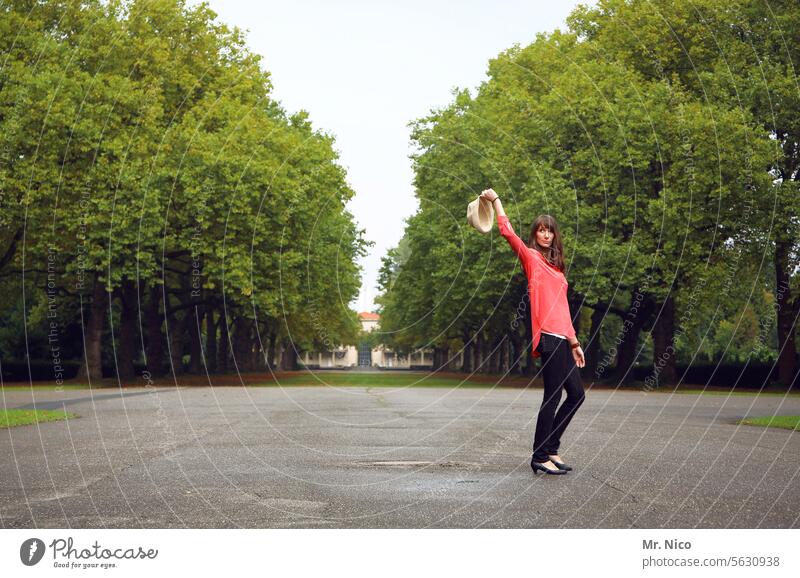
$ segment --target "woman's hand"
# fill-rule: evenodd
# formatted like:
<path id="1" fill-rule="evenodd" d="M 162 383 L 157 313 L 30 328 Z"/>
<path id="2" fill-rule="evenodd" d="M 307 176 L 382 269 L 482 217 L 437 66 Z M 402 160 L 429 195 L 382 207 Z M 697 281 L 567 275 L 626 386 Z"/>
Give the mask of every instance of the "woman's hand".
<path id="1" fill-rule="evenodd" d="M 581 368 L 585 366 L 585 362 L 584 353 L 581 347 L 579 346 L 576 348 L 572 349 L 572 354 L 575 361 L 577 367 Z"/>
<path id="2" fill-rule="evenodd" d="M 490 202 L 493 202 L 496 198 L 497 200 L 498 196 L 497 193 L 490 188 L 483 191 L 480 196 Z"/>

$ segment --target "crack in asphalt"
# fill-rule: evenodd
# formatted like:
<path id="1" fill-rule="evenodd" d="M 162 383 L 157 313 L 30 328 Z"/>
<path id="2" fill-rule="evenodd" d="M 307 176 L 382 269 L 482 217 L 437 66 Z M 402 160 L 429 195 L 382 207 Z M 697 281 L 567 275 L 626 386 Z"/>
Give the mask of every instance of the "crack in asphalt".
<path id="1" fill-rule="evenodd" d="M 601 478 L 591 472 L 589 476 L 602 484 L 602 485 L 607 486 L 616 491 L 630 498 L 634 504 L 639 504 L 639 498 L 635 495 L 623 488 L 621 488 L 606 480 Z M 623 514 L 629 522 L 629 527 L 634 528 L 639 528 L 630 517 L 625 508 L 621 508 Z"/>

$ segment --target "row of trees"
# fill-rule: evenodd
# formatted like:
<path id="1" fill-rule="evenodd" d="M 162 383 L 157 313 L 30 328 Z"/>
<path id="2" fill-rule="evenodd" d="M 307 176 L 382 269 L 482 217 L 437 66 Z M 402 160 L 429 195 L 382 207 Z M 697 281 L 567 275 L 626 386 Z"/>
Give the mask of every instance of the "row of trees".
<path id="1" fill-rule="evenodd" d="M 420 207 L 407 223 L 404 239 L 384 257 L 380 279 L 382 327 L 395 349 L 434 346 L 437 367 L 448 365 L 463 350 L 463 371 L 533 371 L 526 287 L 521 269 L 499 234 L 483 236 L 468 227 L 463 217 L 466 204 L 490 185 L 500 194 L 515 230 L 526 242 L 534 216 L 545 212 L 556 217 L 563 231 L 574 324 L 587 352 L 587 372 L 593 379 L 625 380 L 643 359 L 652 364 L 650 383 L 673 383 L 678 377 L 676 364 L 702 361 L 777 362 L 779 380 L 786 385 L 796 378 L 800 237 L 800 90 L 800 7 L 796 2 L 749 0 L 601 0 L 596 7 L 579 7 L 568 17 L 568 30 L 539 35 L 531 45 L 507 50 L 489 63 L 488 78 L 473 97 L 468 90 L 455 91 L 453 103 L 413 123 L 415 186 Z"/>
<path id="2" fill-rule="evenodd" d="M 115 367 L 120 378 L 130 379 L 139 360 L 152 375 L 181 370 L 183 357 L 188 354 L 190 371 L 262 368 L 275 363 L 284 368 L 294 367 L 297 351 L 355 340 L 360 325 L 347 305 L 358 293 L 361 275 L 356 262 L 369 245 L 344 205 L 352 197 L 330 135 L 313 129 L 304 111 L 289 116 L 271 96 L 271 82 L 258 57 L 246 49 L 241 31 L 221 25 L 207 5 L 187 6 L 183 0 L 81 0 L 53 1 L 13 0 L 0 5 L 0 282 L 8 298 L 2 303 L 4 326 L 0 339 L 3 356 L 51 358 L 54 368 L 68 358 L 84 359 L 82 374 L 100 378 L 103 364 Z"/>

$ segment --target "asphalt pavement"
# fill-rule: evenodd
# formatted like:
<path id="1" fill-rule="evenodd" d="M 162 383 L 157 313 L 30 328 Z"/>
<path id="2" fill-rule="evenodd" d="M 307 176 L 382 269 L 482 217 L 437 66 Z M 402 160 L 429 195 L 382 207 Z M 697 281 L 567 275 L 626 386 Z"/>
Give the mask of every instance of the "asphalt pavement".
<path id="1" fill-rule="evenodd" d="M 377 528 L 800 528 L 800 432 L 735 424 L 739 418 L 753 415 L 799 415 L 799 397 L 694 395 L 631 391 L 590 390 L 562 440 L 561 457 L 575 469 L 563 476 L 534 475 L 529 464 L 536 413 L 542 398 L 542 389 L 343 388 L 321 387 L 192 387 L 49 391 L 7 390 L 1 394 L 6 408 L 67 409 L 79 418 L 0 430 L 0 527 L 7 528 Z"/>

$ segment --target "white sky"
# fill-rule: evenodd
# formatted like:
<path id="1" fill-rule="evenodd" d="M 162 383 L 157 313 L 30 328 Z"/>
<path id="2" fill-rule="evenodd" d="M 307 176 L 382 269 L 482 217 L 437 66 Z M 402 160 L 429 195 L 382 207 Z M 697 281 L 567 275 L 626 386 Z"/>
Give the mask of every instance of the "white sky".
<path id="1" fill-rule="evenodd" d="M 402 238 L 406 218 L 415 213 L 418 203 L 413 194 L 408 122 L 450 102 L 453 87 L 475 89 L 484 79 L 489 59 L 516 43 L 529 44 L 538 32 L 563 28 L 565 18 L 576 4 L 594 4 L 594 0 L 472 0 L 459 2 L 440 0 L 410 0 L 391 2 L 387 0 L 293 0 L 277 2 L 234 0 L 212 0 L 208 3 L 224 23 L 247 30 L 248 47 L 264 57 L 264 66 L 271 72 L 275 97 L 289 113 L 306 109 L 315 128 L 334 134 L 341 163 L 356 194 L 347 207 L 375 245 L 363 261 L 361 296 L 350 306 L 359 311 L 372 311 L 381 257 Z"/>

